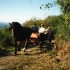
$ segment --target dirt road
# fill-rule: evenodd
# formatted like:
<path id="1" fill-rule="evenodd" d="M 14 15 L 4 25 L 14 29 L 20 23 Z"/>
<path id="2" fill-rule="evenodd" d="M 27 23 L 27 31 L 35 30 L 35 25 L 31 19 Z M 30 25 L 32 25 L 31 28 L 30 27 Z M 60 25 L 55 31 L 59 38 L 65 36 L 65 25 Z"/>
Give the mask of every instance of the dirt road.
<path id="1" fill-rule="evenodd" d="M 54 56 L 52 52 L 51 54 L 51 51 L 46 52 L 48 51 L 42 51 L 37 47 L 32 48 L 29 49 L 25 52 L 21 51 L 17 53 L 19 54 L 15 56 L 12 55 L 3 57 L 0 58 L 0 70 L 60 70 L 64 68 L 64 70 L 65 70 L 65 68 L 69 69 L 69 64 L 68 63 L 66 64 L 66 62 L 64 65 L 66 65 L 68 64 L 68 65 L 67 67 L 63 66 L 63 65 L 63 62 L 57 63 L 59 62 L 56 62 L 55 58 L 55 54 Z"/>

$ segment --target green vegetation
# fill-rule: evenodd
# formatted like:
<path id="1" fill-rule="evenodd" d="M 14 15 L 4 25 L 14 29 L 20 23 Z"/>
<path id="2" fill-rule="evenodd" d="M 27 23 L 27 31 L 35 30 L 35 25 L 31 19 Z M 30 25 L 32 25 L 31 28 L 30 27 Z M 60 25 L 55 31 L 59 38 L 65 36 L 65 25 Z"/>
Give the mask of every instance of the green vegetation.
<path id="1" fill-rule="evenodd" d="M 34 19 L 30 19 L 30 20 L 25 22 L 24 24 L 23 22 L 23 26 L 27 26 L 31 28 L 33 24 L 36 24 L 38 28 L 39 26 L 40 28 L 40 24 L 43 23 L 43 20 L 37 20 L 35 17 Z"/>
<path id="2" fill-rule="evenodd" d="M 4 28 L 6 29 L 0 29 L 0 55 L 5 55 L 6 53 L 7 51 L 8 53 L 8 48 L 11 48 L 9 47 L 13 45 L 12 40 L 11 33 L 8 28 Z"/>
<path id="3" fill-rule="evenodd" d="M 66 13 L 70 12 L 70 0 L 57 0 L 57 4 L 60 5 L 62 12 L 66 14 Z"/>

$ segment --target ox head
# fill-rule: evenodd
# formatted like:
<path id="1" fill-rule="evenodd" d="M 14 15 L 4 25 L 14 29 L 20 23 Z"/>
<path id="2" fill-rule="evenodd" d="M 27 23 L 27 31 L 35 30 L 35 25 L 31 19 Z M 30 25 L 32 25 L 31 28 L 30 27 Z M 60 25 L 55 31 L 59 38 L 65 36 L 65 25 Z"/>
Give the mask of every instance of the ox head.
<path id="1" fill-rule="evenodd" d="M 13 24 L 11 23 L 9 23 L 10 27 L 9 25 L 9 30 L 12 30 L 13 28 Z"/>
<path id="2" fill-rule="evenodd" d="M 15 28 L 16 29 L 22 26 L 20 24 L 19 22 L 13 22 L 8 24 L 10 25 L 9 30 L 11 30 Z"/>

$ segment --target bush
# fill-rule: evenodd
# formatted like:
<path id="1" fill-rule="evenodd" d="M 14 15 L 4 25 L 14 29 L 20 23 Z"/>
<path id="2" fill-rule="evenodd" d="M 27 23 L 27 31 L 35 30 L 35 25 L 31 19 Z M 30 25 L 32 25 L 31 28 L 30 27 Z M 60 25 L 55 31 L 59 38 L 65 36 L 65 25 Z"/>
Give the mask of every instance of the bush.
<path id="1" fill-rule="evenodd" d="M 11 34 L 8 29 L 1 29 L 0 32 L 0 44 L 1 46 L 0 47 L 3 48 L 7 48 L 12 45 L 12 39 Z"/>

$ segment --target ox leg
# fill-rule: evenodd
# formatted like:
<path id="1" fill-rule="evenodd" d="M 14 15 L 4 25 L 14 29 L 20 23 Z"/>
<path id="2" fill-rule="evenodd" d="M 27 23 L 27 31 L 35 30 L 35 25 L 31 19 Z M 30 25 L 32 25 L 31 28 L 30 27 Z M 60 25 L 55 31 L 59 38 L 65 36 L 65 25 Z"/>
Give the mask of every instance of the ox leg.
<path id="1" fill-rule="evenodd" d="M 20 47 L 21 43 L 21 41 L 17 41 L 18 49 L 18 51 L 21 51 Z"/>
<path id="2" fill-rule="evenodd" d="M 27 51 L 27 39 L 26 39 L 24 47 L 23 51 L 24 49 L 24 53 L 26 49 Z"/>
<path id="3" fill-rule="evenodd" d="M 42 50 L 43 42 L 42 44 L 42 40 L 39 44 L 40 49 Z"/>
<path id="4" fill-rule="evenodd" d="M 15 41 L 15 56 L 17 53 L 17 41 Z"/>

